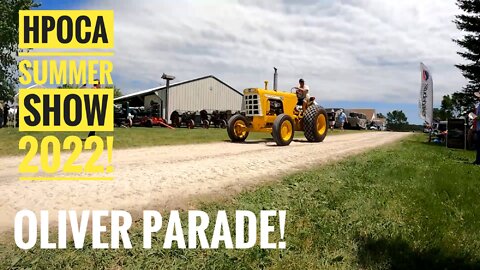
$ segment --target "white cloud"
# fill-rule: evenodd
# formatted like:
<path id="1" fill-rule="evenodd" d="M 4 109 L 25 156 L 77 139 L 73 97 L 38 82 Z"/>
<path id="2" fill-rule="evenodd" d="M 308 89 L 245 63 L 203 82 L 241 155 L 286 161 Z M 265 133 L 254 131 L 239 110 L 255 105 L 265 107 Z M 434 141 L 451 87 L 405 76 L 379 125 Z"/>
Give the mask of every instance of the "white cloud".
<path id="1" fill-rule="evenodd" d="M 459 48 L 450 40 L 461 36 L 452 21 L 455 14 L 459 13 L 454 1 L 422 0 L 387 1 L 383 0 L 301 1 L 146 1 L 113 1 L 89 3 L 88 8 L 115 9 L 115 73 L 121 88 L 127 92 L 162 84 L 160 77 L 163 72 L 174 74 L 179 81 L 211 73 L 238 89 L 262 85 L 265 79 L 272 80 L 273 66 L 278 67 L 280 74 L 279 89 L 287 90 L 294 86 L 299 77 L 303 77 L 320 100 L 376 101 L 383 102 L 416 103 L 420 81 L 419 62 L 423 61 L 431 68 L 435 84 L 436 100 L 440 101 L 441 95 L 460 89 L 466 82 L 454 65 L 463 60 L 455 53 Z"/>

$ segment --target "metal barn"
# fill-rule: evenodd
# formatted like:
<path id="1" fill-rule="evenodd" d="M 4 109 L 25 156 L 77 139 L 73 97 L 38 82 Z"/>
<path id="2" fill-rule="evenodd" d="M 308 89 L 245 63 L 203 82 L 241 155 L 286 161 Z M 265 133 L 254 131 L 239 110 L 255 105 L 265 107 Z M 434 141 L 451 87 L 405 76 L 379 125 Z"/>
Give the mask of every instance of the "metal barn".
<path id="1" fill-rule="evenodd" d="M 204 109 L 208 111 L 215 110 L 231 110 L 232 112 L 239 111 L 242 105 L 242 94 L 224 82 L 214 76 L 207 76 L 185 81 L 170 84 L 168 91 L 168 99 L 167 96 L 166 86 L 157 87 L 122 96 L 113 100 L 117 104 L 128 101 L 130 106 L 135 107 L 144 106 L 147 110 L 155 103 L 160 105 L 162 117 L 168 120 L 173 111 L 199 111 Z"/>

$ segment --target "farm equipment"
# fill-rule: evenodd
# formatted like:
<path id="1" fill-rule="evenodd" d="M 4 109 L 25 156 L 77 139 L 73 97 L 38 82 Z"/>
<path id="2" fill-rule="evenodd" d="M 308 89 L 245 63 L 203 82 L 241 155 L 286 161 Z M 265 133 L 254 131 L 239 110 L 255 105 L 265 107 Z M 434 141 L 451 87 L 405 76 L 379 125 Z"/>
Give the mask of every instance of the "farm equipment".
<path id="1" fill-rule="evenodd" d="M 191 129 L 195 128 L 195 120 L 196 112 L 187 111 L 182 113 L 181 116 L 178 111 L 173 111 L 170 117 L 171 122 L 174 127 L 180 127 L 184 124 L 185 124 L 187 128 Z"/>
<path id="2" fill-rule="evenodd" d="M 115 105 L 114 110 L 114 125 L 118 127 L 124 126 L 128 126 L 129 125 L 127 117 L 128 111 L 127 113 L 127 109 L 122 106 L 118 105 Z"/>
<path id="3" fill-rule="evenodd" d="M 208 129 L 210 126 L 210 117 L 207 111 L 206 110 L 202 110 L 201 112 L 200 110 L 200 122 L 202 127 L 206 129 Z"/>
<path id="4" fill-rule="evenodd" d="M 302 106 L 297 106 L 298 101 L 296 93 L 281 92 L 274 90 L 267 90 L 267 81 L 264 89 L 258 88 L 248 88 L 244 90 L 243 105 L 244 111 L 240 114 L 235 114 L 228 120 L 227 129 L 228 134 L 232 142 L 241 142 L 245 141 L 250 132 L 265 132 L 270 133 L 277 145 L 282 146 L 289 145 L 293 139 L 295 131 L 304 131 L 305 138 L 310 142 L 322 142 L 326 136 L 328 131 L 327 120 L 327 112 L 321 107 L 315 104 L 314 98 L 310 98 L 306 111 L 302 111 Z"/>
<path id="5" fill-rule="evenodd" d="M 210 121 L 215 127 L 226 128 L 227 126 L 227 122 L 229 118 L 227 118 L 227 113 L 228 112 L 215 110 L 212 113 Z"/>
<path id="6" fill-rule="evenodd" d="M 133 126 L 150 127 L 158 126 L 162 126 L 171 128 L 173 128 L 167 125 L 166 126 L 166 122 L 163 118 L 156 116 L 142 115 L 144 116 L 138 115 L 133 118 Z"/>
<path id="7" fill-rule="evenodd" d="M 115 105 L 114 110 L 114 120 L 115 126 L 120 127 L 133 127 L 131 126 L 148 127 L 161 126 L 174 129 L 166 123 L 165 119 L 159 116 L 157 111 L 153 108 L 146 110 L 142 107 L 129 107 L 128 102 L 121 105 Z"/>
<path id="8" fill-rule="evenodd" d="M 224 111 L 214 110 L 206 111 L 208 110 L 204 109 L 200 111 L 183 111 L 185 112 L 177 111 L 173 111 L 170 117 L 171 122 L 174 127 L 178 127 L 185 126 L 189 128 L 201 127 L 207 129 L 211 127 L 219 128 L 226 128 L 228 119 L 232 116 L 232 111 L 228 110 Z"/>
<path id="9" fill-rule="evenodd" d="M 366 115 L 362 113 L 352 112 L 347 111 L 347 120 L 348 120 L 344 127 L 347 129 L 353 129 L 362 130 L 367 129 L 367 119 Z"/>

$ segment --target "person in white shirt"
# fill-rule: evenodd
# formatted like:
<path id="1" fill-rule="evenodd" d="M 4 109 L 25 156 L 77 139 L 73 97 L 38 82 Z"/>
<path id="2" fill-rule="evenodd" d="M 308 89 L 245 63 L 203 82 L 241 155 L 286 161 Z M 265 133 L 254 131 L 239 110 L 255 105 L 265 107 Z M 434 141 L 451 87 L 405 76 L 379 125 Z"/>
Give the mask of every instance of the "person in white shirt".
<path id="1" fill-rule="evenodd" d="M 306 110 L 309 98 L 310 98 L 308 92 L 309 92 L 309 88 L 305 83 L 303 79 L 299 79 L 299 85 L 297 88 L 296 93 L 298 100 L 297 104 L 298 106 L 302 106 L 302 111 L 305 112 Z"/>

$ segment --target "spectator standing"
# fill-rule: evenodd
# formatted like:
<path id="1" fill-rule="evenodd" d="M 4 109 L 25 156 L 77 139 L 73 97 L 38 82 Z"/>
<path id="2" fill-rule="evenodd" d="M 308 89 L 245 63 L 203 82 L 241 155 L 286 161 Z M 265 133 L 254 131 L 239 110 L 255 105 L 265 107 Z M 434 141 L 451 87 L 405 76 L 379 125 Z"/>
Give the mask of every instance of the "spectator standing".
<path id="1" fill-rule="evenodd" d="M 329 117 L 329 122 L 330 128 L 333 132 L 335 124 L 335 122 L 336 114 L 334 109 L 333 108 L 329 114 L 328 113 Z"/>
<path id="2" fill-rule="evenodd" d="M 340 128 L 343 132 L 344 128 L 344 124 L 349 122 L 348 121 L 348 120 L 346 115 L 343 110 L 342 108 L 340 111 L 340 114 L 338 118 L 338 120 L 339 118 Z"/>
<path id="3" fill-rule="evenodd" d="M 475 92 L 474 95 L 478 98 L 479 102 L 479 104 L 477 104 L 476 111 L 476 116 L 475 120 L 476 126 L 476 144 L 475 142 L 476 148 L 476 159 L 474 163 L 476 165 L 480 165 L 480 90 L 479 92 Z"/>
<path id="4" fill-rule="evenodd" d="M 5 102 L 3 109 L 4 114 L 3 115 L 3 125 L 6 126 L 7 126 L 8 122 L 8 118 L 10 107 L 8 106 L 8 102 Z"/>
<path id="5" fill-rule="evenodd" d="M 0 103 L 0 127 L 1 129 L 4 125 L 4 110 L 3 106 L 1 106 L 2 104 Z M 6 112 L 7 114 L 9 113 L 7 112 Z"/>

